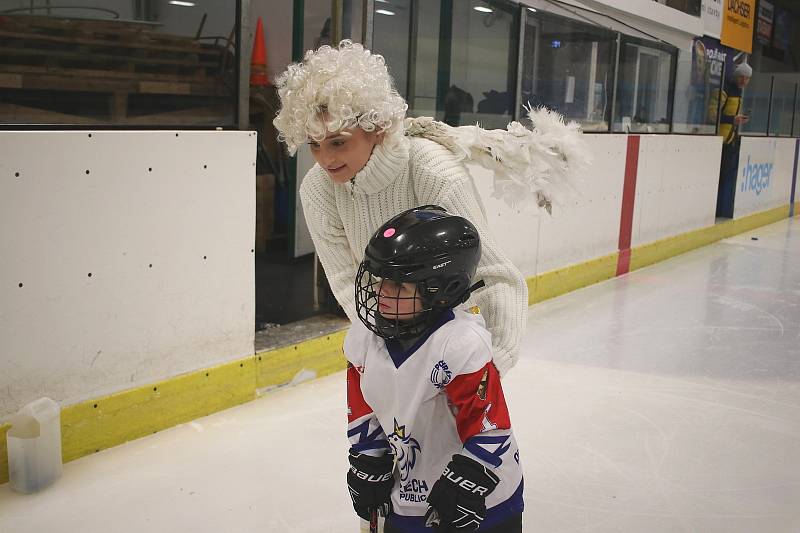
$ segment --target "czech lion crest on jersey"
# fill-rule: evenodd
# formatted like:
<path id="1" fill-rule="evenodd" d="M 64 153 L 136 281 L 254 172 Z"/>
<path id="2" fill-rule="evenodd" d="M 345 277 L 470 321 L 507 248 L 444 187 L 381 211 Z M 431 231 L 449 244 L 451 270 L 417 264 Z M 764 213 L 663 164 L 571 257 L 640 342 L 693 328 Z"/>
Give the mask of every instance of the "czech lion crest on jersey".
<path id="1" fill-rule="evenodd" d="M 417 454 L 421 452 L 421 448 L 417 440 L 405 433 L 405 425 L 400 426 L 395 418 L 394 423 L 394 431 L 387 437 L 395 458 L 395 463 L 401 475 L 400 479 L 403 482 L 407 481 L 411 472 L 416 462 Z"/>
<path id="2" fill-rule="evenodd" d="M 430 378 L 432 383 L 436 388 L 443 389 L 446 385 L 450 383 L 452 377 L 452 373 L 449 369 L 447 364 L 444 360 L 440 360 L 433 368 Z"/>

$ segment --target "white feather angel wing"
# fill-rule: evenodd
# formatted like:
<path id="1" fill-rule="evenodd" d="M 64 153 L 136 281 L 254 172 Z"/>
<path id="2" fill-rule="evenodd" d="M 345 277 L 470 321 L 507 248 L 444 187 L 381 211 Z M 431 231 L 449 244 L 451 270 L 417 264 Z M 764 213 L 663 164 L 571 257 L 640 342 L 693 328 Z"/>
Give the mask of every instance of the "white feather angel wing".
<path id="1" fill-rule="evenodd" d="M 532 123 L 532 128 L 528 129 L 518 122 L 512 122 L 504 129 L 487 130 L 477 126 L 453 127 L 428 117 L 406 119 L 406 134 L 412 136 L 422 136 L 443 145 L 463 160 L 469 160 L 494 171 L 494 196 L 503 199 L 509 206 L 517 206 L 532 199 L 550 213 L 553 204 L 560 205 L 579 191 L 579 180 L 591 163 L 591 156 L 576 122 L 566 123 L 561 115 L 548 109 L 527 107 L 528 115 Z"/>

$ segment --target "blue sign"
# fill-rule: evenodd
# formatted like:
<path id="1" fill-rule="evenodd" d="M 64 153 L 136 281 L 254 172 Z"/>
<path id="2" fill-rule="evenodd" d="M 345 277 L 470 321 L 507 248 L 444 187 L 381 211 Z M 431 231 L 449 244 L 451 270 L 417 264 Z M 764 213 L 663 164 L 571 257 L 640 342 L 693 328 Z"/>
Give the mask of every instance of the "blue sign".
<path id="1" fill-rule="evenodd" d="M 763 191 L 769 188 L 774 164 L 772 163 L 750 163 L 751 158 L 748 154 L 747 163 L 742 170 L 742 178 L 740 192 L 754 191 L 757 196 Z"/>

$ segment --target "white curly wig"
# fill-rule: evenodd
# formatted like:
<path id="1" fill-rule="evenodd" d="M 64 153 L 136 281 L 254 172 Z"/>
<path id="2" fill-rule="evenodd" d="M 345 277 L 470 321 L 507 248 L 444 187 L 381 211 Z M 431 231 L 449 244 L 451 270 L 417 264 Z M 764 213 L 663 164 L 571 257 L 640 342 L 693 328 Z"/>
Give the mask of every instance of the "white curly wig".
<path id="1" fill-rule="evenodd" d="M 357 126 L 365 131 L 385 132 L 384 142 L 392 143 L 403 136 L 403 123 L 408 105 L 396 90 L 383 57 L 372 53 L 361 45 L 344 39 L 336 49 L 326 45 L 316 50 L 307 51 L 302 62 L 289 65 L 287 69 L 278 79 L 276 84 L 281 102 L 281 108 L 273 122 L 279 133 L 279 139 L 285 143 L 293 156 L 299 145 L 311 139 L 322 141 L 327 133 Z M 322 118 L 323 112 L 327 121 Z"/>

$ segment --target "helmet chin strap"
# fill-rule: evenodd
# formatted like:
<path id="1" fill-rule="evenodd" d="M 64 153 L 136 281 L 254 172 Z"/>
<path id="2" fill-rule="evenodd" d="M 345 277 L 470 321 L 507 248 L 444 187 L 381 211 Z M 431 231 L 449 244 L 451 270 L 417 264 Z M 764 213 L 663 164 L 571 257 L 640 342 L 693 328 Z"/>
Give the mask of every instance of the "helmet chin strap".
<path id="1" fill-rule="evenodd" d="M 443 311 L 447 309 L 451 309 L 462 303 L 466 302 L 474 291 L 476 291 L 481 288 L 485 287 L 485 283 L 483 280 L 479 280 L 467 289 L 463 294 L 458 300 L 451 300 L 451 303 L 448 304 L 446 300 L 440 300 L 438 304 L 434 303 L 433 306 L 441 311 Z"/>
<path id="2" fill-rule="evenodd" d="M 466 301 L 471 295 L 474 291 L 476 291 L 481 288 L 485 287 L 485 282 L 482 280 L 480 280 L 475 283 L 466 291 L 462 300 L 461 301 L 462 303 Z"/>
<path id="3" fill-rule="evenodd" d="M 475 283 L 471 286 L 467 292 L 467 294 L 470 294 L 475 291 L 486 286 L 484 280 L 479 280 L 479 281 Z"/>

